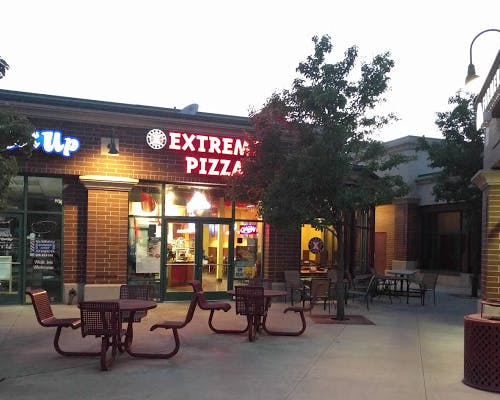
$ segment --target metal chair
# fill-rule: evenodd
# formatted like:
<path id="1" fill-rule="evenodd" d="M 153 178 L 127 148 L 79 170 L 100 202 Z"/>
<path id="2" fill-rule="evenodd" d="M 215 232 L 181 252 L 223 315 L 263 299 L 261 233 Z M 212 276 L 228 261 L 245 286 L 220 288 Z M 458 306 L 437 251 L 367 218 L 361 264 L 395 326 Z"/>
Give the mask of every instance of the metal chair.
<path id="1" fill-rule="evenodd" d="M 300 270 L 284 270 L 285 284 L 285 290 L 290 293 L 291 301 L 291 305 L 294 306 L 294 294 L 297 293 L 300 295 L 300 300 L 304 306 L 307 288 L 303 281 L 300 278 Z"/>
<path id="2" fill-rule="evenodd" d="M 362 297 L 366 304 L 368 311 L 369 309 L 369 304 L 376 292 L 377 278 L 376 274 L 369 276 L 365 276 L 361 279 L 350 279 L 349 285 L 347 289 L 345 298 L 346 304 L 350 295 L 352 298 L 357 297 Z"/>
<path id="3" fill-rule="evenodd" d="M 25 292 L 30 298 L 35 312 L 36 317 L 40 325 L 44 327 L 57 328 L 56 331 L 53 342 L 55 350 L 60 354 L 64 356 L 95 356 L 101 354 L 97 352 L 92 353 L 86 352 L 80 352 L 66 351 L 62 350 L 59 344 L 60 335 L 61 335 L 62 328 L 80 329 L 81 323 L 80 318 L 56 318 L 53 313 L 47 291 L 42 289 L 32 289 Z"/>
<path id="4" fill-rule="evenodd" d="M 256 333 L 259 329 L 263 318 L 266 314 L 266 304 L 264 296 L 264 288 L 261 286 L 235 286 L 235 292 L 236 314 L 247 316 L 247 324 L 249 341 L 255 341 Z"/>
<path id="5" fill-rule="evenodd" d="M 135 357 L 140 357 L 162 359 L 167 359 L 173 357 L 178 351 L 180 347 L 180 341 L 179 337 L 178 330 L 185 327 L 192 320 L 197 303 L 197 298 L 196 294 L 193 294 L 185 319 L 181 321 L 175 321 L 169 320 L 161 322 L 155 324 L 150 327 L 150 331 L 156 330 L 158 328 L 162 328 L 167 330 L 171 329 L 174 337 L 175 345 L 173 350 L 167 353 L 156 353 L 130 352 L 128 353 Z"/>
<path id="6" fill-rule="evenodd" d="M 231 304 L 226 302 L 218 301 L 207 301 L 204 295 L 204 292 L 200 281 L 194 280 L 190 282 L 196 295 L 197 301 L 198 306 L 203 310 L 210 310 L 210 314 L 208 322 L 210 329 L 216 333 L 240 334 L 246 332 L 247 328 L 240 330 L 221 329 L 214 327 L 213 323 L 213 319 L 215 311 L 221 311 L 228 312 L 231 308 Z"/>
<path id="7" fill-rule="evenodd" d="M 126 331 L 122 329 L 119 305 L 117 302 L 89 301 L 79 302 L 82 338 L 88 335 L 93 335 L 97 337 L 101 337 L 101 343 L 100 360 L 101 370 L 107 370 L 113 363 L 116 357 L 117 351 L 124 352 L 121 338 L 125 335 Z M 108 359 L 107 354 L 111 346 L 111 355 Z"/>
<path id="8" fill-rule="evenodd" d="M 152 288 L 150 285 L 127 285 L 125 284 L 120 286 L 120 299 L 130 299 L 151 300 L 151 296 Z M 147 315 L 147 311 L 138 311 L 134 313 L 134 318 L 133 322 L 139 322 Z M 122 322 L 128 323 L 130 312 L 122 312 Z"/>
<path id="9" fill-rule="evenodd" d="M 330 314 L 331 304 L 331 293 L 330 288 L 331 284 L 329 278 L 316 278 L 311 280 L 310 285 L 310 293 L 306 295 L 310 302 L 310 312 L 314 306 L 314 303 L 321 301 L 323 301 L 324 310 L 326 310 L 326 305 L 328 301 L 328 311 Z"/>
<path id="10" fill-rule="evenodd" d="M 433 304 L 436 305 L 436 286 L 439 275 L 438 273 L 424 272 L 422 278 L 420 285 L 421 291 L 421 304 L 424 305 L 425 303 L 425 297 L 427 292 L 433 292 Z"/>

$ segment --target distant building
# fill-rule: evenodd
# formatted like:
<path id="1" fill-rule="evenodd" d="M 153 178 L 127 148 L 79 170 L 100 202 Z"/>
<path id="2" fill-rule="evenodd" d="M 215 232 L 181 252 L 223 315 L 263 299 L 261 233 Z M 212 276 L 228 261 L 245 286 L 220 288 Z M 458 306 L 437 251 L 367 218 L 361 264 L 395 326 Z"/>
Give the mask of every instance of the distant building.
<path id="1" fill-rule="evenodd" d="M 468 284 L 468 275 L 471 271 L 469 241 L 470 235 L 464 222 L 464 204 L 437 202 L 432 192 L 438 170 L 429 166 L 428 152 L 417 150 L 418 136 L 406 136 L 385 143 L 389 152 L 403 154 L 414 158 L 407 163 L 402 164 L 394 170 L 395 174 L 400 175 L 410 187 L 409 193 L 403 198 L 398 199 L 389 204 L 376 207 L 375 224 L 374 264 L 377 272 L 382 273 L 388 269 L 413 269 L 438 271 L 443 277 L 454 276 L 457 284 L 463 286 Z M 425 138 L 429 141 L 437 142 L 443 139 Z"/>

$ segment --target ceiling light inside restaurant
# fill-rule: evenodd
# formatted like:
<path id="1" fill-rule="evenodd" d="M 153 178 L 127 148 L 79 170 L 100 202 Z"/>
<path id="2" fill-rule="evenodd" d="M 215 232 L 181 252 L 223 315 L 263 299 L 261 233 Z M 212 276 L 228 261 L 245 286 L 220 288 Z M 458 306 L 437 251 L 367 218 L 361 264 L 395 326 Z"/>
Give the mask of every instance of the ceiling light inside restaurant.
<path id="1" fill-rule="evenodd" d="M 199 191 L 195 191 L 192 198 L 191 199 L 187 204 L 187 209 L 188 215 L 191 215 L 211 209 L 211 205 L 208 201 L 204 193 L 203 193 Z"/>

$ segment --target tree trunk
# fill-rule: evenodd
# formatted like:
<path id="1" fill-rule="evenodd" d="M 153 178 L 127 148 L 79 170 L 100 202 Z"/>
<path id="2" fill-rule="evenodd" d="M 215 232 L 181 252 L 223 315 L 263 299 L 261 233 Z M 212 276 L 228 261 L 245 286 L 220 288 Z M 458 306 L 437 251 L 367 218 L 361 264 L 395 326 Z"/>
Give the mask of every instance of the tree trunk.
<path id="1" fill-rule="evenodd" d="M 337 224 L 339 225 L 334 227 L 337 233 L 338 246 L 339 262 L 339 266 L 337 272 L 337 280 L 335 289 L 336 289 L 337 310 L 336 319 L 339 320 L 345 320 L 345 295 L 346 297 L 344 280 L 345 276 L 345 265 L 344 232 L 344 228 L 343 224 Z"/>

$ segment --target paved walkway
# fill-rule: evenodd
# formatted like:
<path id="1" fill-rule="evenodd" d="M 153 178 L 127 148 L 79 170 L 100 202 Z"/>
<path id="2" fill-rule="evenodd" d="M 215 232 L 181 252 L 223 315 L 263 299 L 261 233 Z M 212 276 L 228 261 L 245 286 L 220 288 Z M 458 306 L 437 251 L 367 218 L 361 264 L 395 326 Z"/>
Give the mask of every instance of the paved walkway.
<path id="1" fill-rule="evenodd" d="M 273 337 L 262 334 L 251 344 L 245 335 L 221 335 L 212 333 L 207 326 L 208 312 L 197 309 L 192 323 L 181 331 L 181 349 L 175 357 L 168 360 L 134 359 L 125 354 L 119 356 L 110 371 L 100 372 L 98 358 L 62 357 L 55 352 L 52 345 L 54 330 L 38 326 L 31 306 L 0 306 L 0 397 L 4 399 L 106 399 L 235 400 L 302 400 L 331 399 L 410 400 L 451 399 L 498 400 L 498 394 L 473 389 L 463 384 L 463 316 L 475 312 L 477 301 L 438 290 L 437 305 L 420 306 L 418 299 L 411 299 L 411 305 L 396 300 L 392 305 L 385 299 L 375 300 L 369 311 L 359 302 L 348 305 L 347 314 L 362 314 L 375 325 L 318 324 L 309 319 L 306 332 L 301 337 Z M 181 319 L 189 303 L 164 303 L 149 313 L 142 323 L 136 325 L 134 342 L 136 350 L 167 350 L 172 341 L 164 330 L 148 331 L 150 325 L 161 319 Z M 99 342 L 93 337 L 82 339 L 79 331 L 64 330 L 61 344 L 63 348 L 97 348 Z M 273 303 L 268 319 L 277 325 L 297 325 L 297 316 L 283 313 L 284 303 Z M 225 314 L 221 312 L 216 315 L 216 323 L 228 326 L 244 322 L 232 310 Z M 76 306 L 56 305 L 53 312 L 59 317 L 79 315 Z M 312 313 L 323 313 L 322 307 L 317 305 Z"/>

